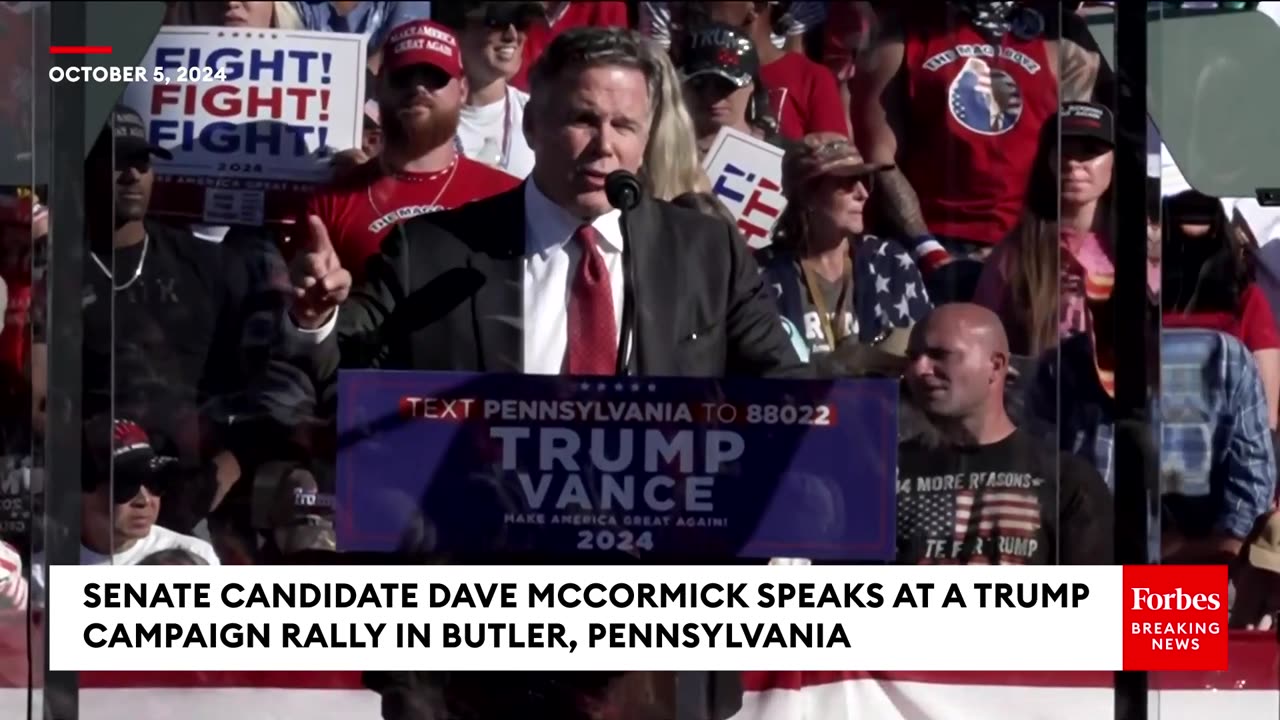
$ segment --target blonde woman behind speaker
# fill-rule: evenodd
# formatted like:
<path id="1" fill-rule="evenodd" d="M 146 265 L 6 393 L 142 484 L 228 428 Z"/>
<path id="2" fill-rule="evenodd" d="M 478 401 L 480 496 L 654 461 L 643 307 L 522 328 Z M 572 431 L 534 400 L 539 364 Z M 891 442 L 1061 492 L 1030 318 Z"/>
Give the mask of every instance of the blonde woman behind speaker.
<path id="1" fill-rule="evenodd" d="M 668 201 L 687 193 L 710 193 L 711 185 L 699 162 L 693 123 L 683 97 L 681 80 L 667 54 L 659 49 L 656 42 L 646 39 L 646 43 L 653 43 L 660 71 L 657 80 L 656 105 L 643 166 L 643 174 L 654 197 Z"/>

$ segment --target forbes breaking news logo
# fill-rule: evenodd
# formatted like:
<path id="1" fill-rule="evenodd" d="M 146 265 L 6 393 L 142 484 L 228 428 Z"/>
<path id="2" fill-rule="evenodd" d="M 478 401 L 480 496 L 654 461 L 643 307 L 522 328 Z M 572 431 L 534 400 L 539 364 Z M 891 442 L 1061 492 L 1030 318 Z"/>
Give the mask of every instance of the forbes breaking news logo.
<path id="1" fill-rule="evenodd" d="M 1124 571 L 1124 623 L 1123 666 L 1125 670 L 1226 670 L 1228 663 L 1228 618 L 1227 597 L 1228 575 L 1226 566 L 1125 566 Z"/>

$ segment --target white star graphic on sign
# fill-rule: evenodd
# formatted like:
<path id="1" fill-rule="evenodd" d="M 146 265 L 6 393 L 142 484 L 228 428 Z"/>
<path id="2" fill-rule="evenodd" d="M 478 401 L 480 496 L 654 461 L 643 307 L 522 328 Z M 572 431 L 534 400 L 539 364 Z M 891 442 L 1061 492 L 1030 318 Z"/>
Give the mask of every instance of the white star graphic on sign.
<path id="1" fill-rule="evenodd" d="M 901 319 L 905 320 L 908 316 L 909 310 L 909 301 L 903 296 L 894 307 L 899 313 Z"/>
<path id="2" fill-rule="evenodd" d="M 885 256 L 887 248 L 887 243 L 881 243 L 876 251 L 876 255 L 881 257 Z"/>
<path id="3" fill-rule="evenodd" d="M 906 253 L 900 253 L 896 256 L 900 266 L 904 269 L 908 269 L 913 266 L 913 261 Z"/>
<path id="4" fill-rule="evenodd" d="M 913 299 L 917 298 L 916 284 L 913 282 L 906 284 L 904 292 L 907 299 Z"/>
<path id="5" fill-rule="evenodd" d="M 888 293 L 889 289 L 889 278 L 875 274 L 875 283 L 876 293 Z"/>

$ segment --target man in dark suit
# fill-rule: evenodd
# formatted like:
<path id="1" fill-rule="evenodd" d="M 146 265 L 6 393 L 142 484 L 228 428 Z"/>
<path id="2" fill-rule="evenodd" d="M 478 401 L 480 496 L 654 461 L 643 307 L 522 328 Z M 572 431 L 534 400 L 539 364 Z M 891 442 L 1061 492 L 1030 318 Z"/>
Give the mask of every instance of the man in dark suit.
<path id="1" fill-rule="evenodd" d="M 565 34 L 550 46 L 532 74 L 533 91 L 523 127 L 537 159 L 530 180 L 517 189 L 449 211 L 413 218 L 395 229 L 366 267 L 364 284 L 350 292 L 350 273 L 339 265 L 322 223 L 311 218 L 311 246 L 294 264 L 295 302 L 292 314 L 301 336 L 317 346 L 315 374 L 328 378 L 341 365 L 436 370 L 593 375 L 613 374 L 621 344 L 629 372 L 646 375 L 691 376 L 802 376 L 807 372 L 793 349 L 746 245 L 727 222 L 644 197 L 630 215 L 631 247 L 624 252 L 619 213 L 605 195 L 605 176 L 617 169 L 639 172 L 651 125 L 650 87 L 657 81 L 657 64 L 637 35 L 620 29 L 591 28 Z M 634 343 L 620 337 L 622 310 L 629 291 L 635 310 Z M 432 111 L 430 90 L 420 87 L 421 103 L 402 112 Z"/>
<path id="2" fill-rule="evenodd" d="M 339 264 L 322 222 L 311 217 L 310 247 L 295 260 L 293 320 L 300 338 L 315 346 L 313 372 L 323 379 L 339 366 L 584 375 L 613 375 L 621 350 L 627 370 L 641 375 L 806 377 L 809 371 L 796 354 L 746 244 L 728 222 L 645 197 L 630 214 L 630 247 L 625 249 L 619 214 L 606 199 L 605 176 L 618 169 L 638 172 L 649 139 L 659 67 L 650 47 L 634 31 L 588 28 L 565 32 L 550 44 L 531 73 L 531 98 L 524 115 L 524 132 L 536 156 L 531 178 L 518 189 L 448 211 L 413 218 L 396 228 L 367 266 L 363 285 L 351 292 L 351 274 Z M 514 716 L 512 708 L 489 707 L 494 697 L 521 699 L 518 714 L 534 717 L 568 717 L 552 700 L 566 684 L 577 707 L 605 705 L 627 711 L 618 717 L 654 717 L 655 704 L 622 699 L 640 683 L 651 698 L 672 696 L 670 673 L 538 673 L 526 674 L 368 673 L 366 683 L 382 694 L 384 718 L 502 718 Z M 742 695 L 730 674 L 715 681 L 706 716 L 723 718 L 734 713 Z M 635 310 L 634 342 L 621 335 L 623 309 L 629 293 Z M 419 101 L 400 112 L 434 112 L 431 90 L 419 86 Z"/>

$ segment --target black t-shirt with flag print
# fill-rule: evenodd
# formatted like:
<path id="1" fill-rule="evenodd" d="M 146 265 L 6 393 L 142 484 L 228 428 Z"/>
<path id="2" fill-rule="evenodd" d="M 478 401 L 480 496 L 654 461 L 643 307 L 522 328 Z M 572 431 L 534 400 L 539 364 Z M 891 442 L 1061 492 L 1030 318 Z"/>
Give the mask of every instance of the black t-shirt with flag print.
<path id="1" fill-rule="evenodd" d="M 961 565 L 966 564 L 1109 564 L 1113 559 L 1112 497 L 1098 473 L 1084 461 L 1043 444 L 1022 429 L 991 445 L 964 447 L 945 445 L 930 448 L 915 440 L 900 445 L 897 496 L 897 561 L 901 564 Z"/>

